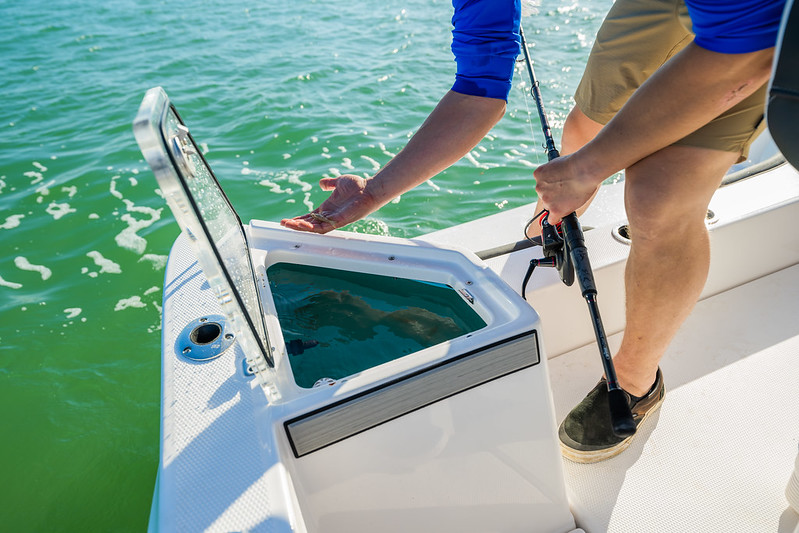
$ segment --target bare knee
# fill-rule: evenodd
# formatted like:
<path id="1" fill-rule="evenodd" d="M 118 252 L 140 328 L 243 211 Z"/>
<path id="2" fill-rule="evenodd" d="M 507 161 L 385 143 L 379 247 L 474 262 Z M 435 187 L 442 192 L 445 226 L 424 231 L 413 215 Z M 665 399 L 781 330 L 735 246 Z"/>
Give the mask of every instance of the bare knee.
<path id="1" fill-rule="evenodd" d="M 706 234 L 705 217 L 708 207 L 693 199 L 665 194 L 656 187 L 643 185 L 639 187 L 627 187 L 625 194 L 625 203 L 631 240 L 641 245 L 651 244 L 655 246 L 664 245 L 672 241 L 681 242 L 694 236 L 699 237 Z"/>

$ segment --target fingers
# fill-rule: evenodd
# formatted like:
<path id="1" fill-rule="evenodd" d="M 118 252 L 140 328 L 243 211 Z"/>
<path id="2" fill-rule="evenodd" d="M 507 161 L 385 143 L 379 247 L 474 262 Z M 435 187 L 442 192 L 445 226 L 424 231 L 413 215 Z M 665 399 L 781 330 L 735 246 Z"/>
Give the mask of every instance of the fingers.
<path id="1" fill-rule="evenodd" d="M 338 227 L 335 221 L 317 212 L 313 212 L 308 214 L 288 219 L 282 219 L 280 222 L 281 226 L 294 230 L 324 234 Z"/>
<path id="2" fill-rule="evenodd" d="M 338 177 L 329 177 L 327 178 L 322 178 L 319 182 L 320 188 L 323 190 L 328 191 L 332 190 L 336 188 L 336 184 L 338 180 Z"/>
<path id="3" fill-rule="evenodd" d="M 565 216 L 573 212 L 588 202 L 595 191 L 597 186 L 578 169 L 573 159 L 573 155 L 566 155 L 539 166 L 534 172 L 536 183 L 536 192 L 542 205 L 549 211 L 548 219 L 549 223 L 554 224 L 560 221 Z"/>

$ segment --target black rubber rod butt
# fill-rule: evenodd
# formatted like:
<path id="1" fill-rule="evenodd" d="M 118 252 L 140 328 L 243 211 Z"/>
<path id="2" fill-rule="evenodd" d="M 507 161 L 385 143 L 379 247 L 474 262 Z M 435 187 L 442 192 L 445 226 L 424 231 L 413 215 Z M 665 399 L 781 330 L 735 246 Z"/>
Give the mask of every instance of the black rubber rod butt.
<path id="1" fill-rule="evenodd" d="M 634 435 L 636 431 L 636 426 L 632 417 L 626 394 L 622 389 L 617 388 L 608 391 L 609 407 L 613 432 L 616 436 L 624 438 Z"/>
<path id="2" fill-rule="evenodd" d="M 587 302 L 608 386 L 610 414 L 613 432 L 620 437 L 626 437 L 635 433 L 635 425 L 625 392 L 619 387 L 611 355 L 596 299 L 597 291 L 582 230 L 576 214 L 572 213 L 563 218 L 562 228 L 566 245 L 571 255 L 576 275 L 584 298 Z"/>

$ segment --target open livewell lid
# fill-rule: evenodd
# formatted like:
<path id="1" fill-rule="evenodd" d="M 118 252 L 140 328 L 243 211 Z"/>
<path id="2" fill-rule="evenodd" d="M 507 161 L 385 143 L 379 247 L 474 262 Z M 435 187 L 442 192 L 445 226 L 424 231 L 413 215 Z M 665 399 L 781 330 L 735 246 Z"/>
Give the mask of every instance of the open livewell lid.
<path id="1" fill-rule="evenodd" d="M 256 371 L 265 365 L 274 366 L 270 350 L 247 239 L 241 222 L 195 142 L 163 89 L 157 86 L 146 93 L 134 122 L 134 134 L 146 161 L 151 166 L 163 194 L 177 221 L 193 243 L 201 267 L 211 287 L 215 290 L 222 309 L 237 335 L 248 360 Z"/>

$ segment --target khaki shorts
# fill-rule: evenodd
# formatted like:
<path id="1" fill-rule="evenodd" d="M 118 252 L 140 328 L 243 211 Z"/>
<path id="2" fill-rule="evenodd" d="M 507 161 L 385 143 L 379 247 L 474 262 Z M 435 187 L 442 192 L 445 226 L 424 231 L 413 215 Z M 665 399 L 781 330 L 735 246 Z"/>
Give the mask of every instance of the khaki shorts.
<path id="1" fill-rule="evenodd" d="M 664 63 L 692 41 L 691 22 L 683 0 L 615 0 L 598 33 L 582 79 L 575 94 L 575 103 L 587 117 L 605 125 L 620 109 L 637 88 Z M 712 121 L 674 144 L 709 148 L 742 154 L 738 162 L 746 160 L 750 144 L 765 127 L 763 117 L 767 86 L 766 84 L 747 98 Z"/>

